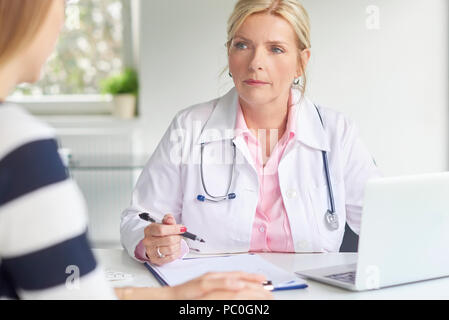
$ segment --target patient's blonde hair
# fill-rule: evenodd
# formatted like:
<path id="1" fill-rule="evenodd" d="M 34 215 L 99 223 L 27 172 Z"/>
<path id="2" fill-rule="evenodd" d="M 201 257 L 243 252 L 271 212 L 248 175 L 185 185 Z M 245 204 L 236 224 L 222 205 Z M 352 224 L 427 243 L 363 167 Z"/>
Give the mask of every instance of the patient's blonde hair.
<path id="1" fill-rule="evenodd" d="M 38 32 L 49 13 L 53 0 L 0 0 L 0 64 L 4 63 L 13 56 L 25 47 Z"/>
<path id="2" fill-rule="evenodd" d="M 228 20 L 227 37 L 227 44 L 228 56 L 232 42 L 236 32 L 250 15 L 257 13 L 265 13 L 279 16 L 285 19 L 293 28 L 297 36 L 298 51 L 299 60 L 301 68 L 301 72 L 304 78 L 303 84 L 301 88 L 302 93 L 304 94 L 306 86 L 306 81 L 305 66 L 300 53 L 304 50 L 311 48 L 310 33 L 310 21 L 306 10 L 298 1 L 294 0 L 239 0 L 236 4 L 233 12 Z"/>

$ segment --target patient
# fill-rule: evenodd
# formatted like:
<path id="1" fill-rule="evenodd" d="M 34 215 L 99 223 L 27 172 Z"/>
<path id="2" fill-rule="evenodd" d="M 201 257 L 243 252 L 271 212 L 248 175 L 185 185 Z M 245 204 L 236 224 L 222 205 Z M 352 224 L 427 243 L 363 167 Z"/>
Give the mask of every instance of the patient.
<path id="1" fill-rule="evenodd" d="M 0 298 L 31 299 L 241 299 L 269 299 L 273 297 L 261 286 L 264 276 L 239 272 L 229 273 L 210 273 L 180 286 L 160 288 L 126 288 L 114 289 L 108 285 L 103 272 L 97 265 L 86 237 L 87 218 L 84 200 L 76 185 L 67 177 L 65 169 L 59 157 L 53 131 L 18 107 L 4 102 L 9 93 L 21 82 L 37 82 L 43 65 L 52 51 L 64 22 L 64 0 L 0 0 Z M 74 269 L 79 273 L 79 282 L 69 282 Z"/>

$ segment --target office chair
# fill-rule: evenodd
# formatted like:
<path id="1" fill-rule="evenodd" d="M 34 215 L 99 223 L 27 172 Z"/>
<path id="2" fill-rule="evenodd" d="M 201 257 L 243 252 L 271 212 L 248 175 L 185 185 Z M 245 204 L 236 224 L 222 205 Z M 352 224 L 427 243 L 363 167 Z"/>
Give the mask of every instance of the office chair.
<path id="1" fill-rule="evenodd" d="M 359 236 L 355 233 L 354 233 L 347 223 L 345 226 L 345 230 L 343 239 L 342 244 L 340 248 L 340 252 L 357 252 L 358 250 L 358 246 Z"/>

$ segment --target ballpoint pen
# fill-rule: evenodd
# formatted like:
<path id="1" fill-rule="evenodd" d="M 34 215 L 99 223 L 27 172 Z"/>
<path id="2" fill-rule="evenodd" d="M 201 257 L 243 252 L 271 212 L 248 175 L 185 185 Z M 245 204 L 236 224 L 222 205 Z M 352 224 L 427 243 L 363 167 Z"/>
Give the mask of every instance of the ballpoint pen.
<path id="1" fill-rule="evenodd" d="M 202 239 L 197 236 L 196 235 L 189 232 L 186 232 L 179 235 L 189 239 L 200 242 L 205 243 L 205 240 Z M 148 221 L 154 223 L 158 223 L 155 219 L 151 217 L 149 213 L 143 212 L 145 213 L 140 213 L 139 216 L 142 220 Z"/>
<path id="2" fill-rule="evenodd" d="M 263 281 L 262 286 L 263 286 L 265 290 L 270 291 L 274 290 L 274 286 L 271 280 L 268 280 L 264 282 Z"/>

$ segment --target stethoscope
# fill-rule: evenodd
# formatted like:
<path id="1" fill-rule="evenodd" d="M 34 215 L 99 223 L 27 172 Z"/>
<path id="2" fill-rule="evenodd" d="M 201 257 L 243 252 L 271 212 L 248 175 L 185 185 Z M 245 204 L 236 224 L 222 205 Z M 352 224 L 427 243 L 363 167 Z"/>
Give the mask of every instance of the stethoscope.
<path id="1" fill-rule="evenodd" d="M 231 141 L 233 148 L 233 162 L 229 182 L 227 189 L 226 194 L 221 196 L 215 196 L 210 194 L 207 189 L 205 183 L 204 179 L 203 164 L 203 155 L 204 151 L 205 143 L 201 143 L 201 150 L 200 173 L 201 181 L 203 189 L 207 196 L 201 195 L 197 195 L 197 200 L 201 202 L 205 202 L 206 201 L 215 203 L 227 200 L 232 200 L 236 198 L 236 194 L 229 192 L 232 184 L 234 172 L 236 161 L 236 148 L 235 144 Z M 335 210 L 335 205 L 333 192 L 329 169 L 328 159 L 327 152 L 323 150 L 322 153 L 322 158 L 328 193 L 329 200 L 330 204 L 330 208 L 326 212 L 324 216 L 325 224 L 329 230 L 334 231 L 339 228 L 339 223 L 337 214 Z M 320 112 L 316 104 L 315 107 L 323 127 L 324 129 L 324 123 Z"/>

